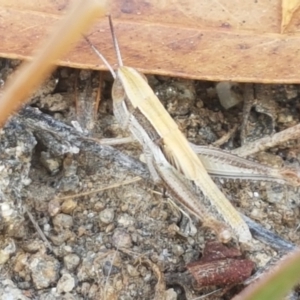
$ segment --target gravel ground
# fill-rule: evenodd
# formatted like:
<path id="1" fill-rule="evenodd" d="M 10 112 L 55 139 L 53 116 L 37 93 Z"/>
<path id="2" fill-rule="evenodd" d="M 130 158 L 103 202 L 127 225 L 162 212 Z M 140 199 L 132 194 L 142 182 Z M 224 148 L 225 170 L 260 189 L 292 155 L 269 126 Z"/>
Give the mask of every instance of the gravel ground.
<path id="1" fill-rule="evenodd" d="M 30 99 L 30 105 L 57 122 L 71 126 L 74 131 L 86 136 L 91 143 L 74 144 L 59 126 L 53 131 L 29 127 L 24 116 L 14 116 L 1 131 L 0 213 L 1 219 L 0 252 L 0 299 L 188 299 L 217 290 L 216 286 L 198 286 L 192 283 L 191 276 L 186 270 L 186 265 L 204 257 L 203 250 L 207 241 L 215 239 L 212 233 L 178 209 L 161 190 L 152 184 L 144 165 L 140 146 L 135 142 L 114 146 L 115 150 L 95 149 L 95 140 L 130 136 L 120 129 L 113 116 L 110 94 L 112 80 L 108 74 L 64 68 L 60 68 L 51 77 Z M 237 148 L 242 144 L 274 133 L 299 123 L 300 89 L 298 85 L 263 85 L 257 84 L 252 87 L 258 101 L 249 104 L 249 116 L 246 120 L 243 114 L 243 84 L 222 84 L 161 77 L 149 76 L 148 80 L 166 108 L 190 141 L 200 145 L 221 144 L 221 148 L 229 150 Z M 239 210 L 268 229 L 276 233 L 291 243 L 299 244 L 298 224 L 299 212 L 298 189 L 267 182 L 235 181 L 220 179 L 215 182 Z M 275 166 L 287 166 L 299 169 L 299 146 L 297 140 L 285 143 L 253 157 L 258 161 Z M 255 270 L 262 268 L 279 253 L 274 249 L 254 239 L 251 251 L 245 251 L 241 256 L 255 262 Z M 229 299 L 243 287 L 236 285 L 224 288 L 204 299 Z M 18 65 L 17 61 L 0 60 L 0 76 L 4 83 Z M 97 99 L 101 99 L 96 115 L 95 110 Z"/>

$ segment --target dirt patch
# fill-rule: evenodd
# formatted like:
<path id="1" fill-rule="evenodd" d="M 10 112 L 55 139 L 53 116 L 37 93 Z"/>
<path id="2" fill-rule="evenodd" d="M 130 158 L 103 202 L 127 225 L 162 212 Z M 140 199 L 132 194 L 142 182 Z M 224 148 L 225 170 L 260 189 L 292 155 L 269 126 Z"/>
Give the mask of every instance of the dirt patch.
<path id="1" fill-rule="evenodd" d="M 95 145 L 96 140 L 128 136 L 118 125 L 113 117 L 110 93 L 112 81 L 108 74 L 70 69 L 60 67 L 31 99 L 30 104 L 35 110 L 23 112 L 13 117 L 2 130 L 0 142 L 1 152 L 1 224 L 0 251 L 2 298 L 29 299 L 95 299 L 189 299 L 217 289 L 212 287 L 197 291 L 187 284 L 180 284 L 174 278 L 173 274 L 185 274 L 187 264 L 199 259 L 206 242 L 215 238 L 210 231 L 203 229 L 196 220 L 191 221 L 153 186 L 144 164 L 140 161 L 141 147 L 135 142 L 123 145 L 114 146 L 115 150 Z M 228 97 L 233 97 L 236 105 L 226 110 L 220 103 L 215 83 L 149 76 L 150 84 L 189 141 L 201 145 L 213 144 L 228 135 L 220 147 L 230 150 L 258 138 L 272 134 L 299 123 L 299 103 L 300 88 L 296 85 L 253 85 L 256 101 L 251 104 L 245 124 L 243 110 L 243 85 L 236 85 L 230 89 Z M 299 210 L 298 190 L 273 183 L 216 179 L 216 183 L 240 211 L 270 230 L 294 244 L 299 244 L 298 226 Z M 278 166 L 282 164 L 299 169 L 298 140 L 288 142 L 257 155 L 256 160 Z M 243 255 L 255 262 L 257 271 L 278 254 L 274 249 L 254 239 L 254 250 Z M 2 60 L 0 73 L 4 83 L 18 62 Z M 215 293 L 208 299 L 229 299 L 240 287 Z M 72 134 L 83 135 L 85 139 L 75 139 Z M 36 121 L 30 118 L 30 113 L 36 117 Z M 95 110 L 101 97 L 96 115 Z M 136 179 L 137 174 L 144 179 Z"/>

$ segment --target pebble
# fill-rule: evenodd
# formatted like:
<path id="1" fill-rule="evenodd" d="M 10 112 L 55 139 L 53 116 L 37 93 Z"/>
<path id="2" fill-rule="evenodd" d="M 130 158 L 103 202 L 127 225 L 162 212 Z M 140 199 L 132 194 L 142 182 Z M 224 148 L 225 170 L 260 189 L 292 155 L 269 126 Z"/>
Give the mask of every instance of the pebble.
<path id="1" fill-rule="evenodd" d="M 220 82 L 216 85 L 216 89 L 221 105 L 226 109 L 228 109 L 238 104 L 241 100 L 241 97 L 232 87 L 237 84 L 235 84 L 231 82 Z"/>
<path id="2" fill-rule="evenodd" d="M 42 255 L 38 253 L 30 257 L 28 267 L 31 273 L 31 277 L 35 288 L 40 289 L 48 288 L 49 287 L 58 280 L 60 264 L 58 260 L 51 256 L 47 255 Z"/>
<path id="3" fill-rule="evenodd" d="M 0 249 L 0 265 L 6 263 L 12 254 L 15 253 L 16 249 L 16 247 L 15 243 L 13 239 L 6 239 L 2 246 L 1 244 L 2 249 Z"/>
<path id="4" fill-rule="evenodd" d="M 113 222 L 114 218 L 114 210 L 110 208 L 107 208 L 105 209 L 99 213 L 99 218 L 102 223 L 107 224 L 111 224 L 109 223 Z"/>
<path id="5" fill-rule="evenodd" d="M 76 189 L 79 184 L 80 181 L 78 176 L 76 175 L 70 175 L 72 176 L 63 177 L 59 183 L 59 189 L 63 192 L 72 192 Z"/>
<path id="6" fill-rule="evenodd" d="M 111 224 L 108 225 L 105 230 L 106 233 L 112 232 L 114 230 L 115 226 L 112 222 Z"/>
<path id="7" fill-rule="evenodd" d="M 123 214 L 121 215 L 120 215 L 117 221 L 118 223 L 118 225 L 120 225 L 127 228 L 127 227 L 132 226 L 135 224 L 135 219 L 129 215 L 127 214 Z"/>
<path id="8" fill-rule="evenodd" d="M 55 216 L 52 221 L 53 221 L 53 223 L 54 227 L 63 228 L 71 228 L 73 225 L 73 219 L 70 215 L 64 214 L 59 214 Z"/>
<path id="9" fill-rule="evenodd" d="M 56 175 L 60 170 L 62 161 L 58 158 L 57 157 L 53 158 L 49 152 L 46 152 L 42 151 L 41 153 L 40 160 L 42 164 L 47 170 L 51 175 Z"/>
<path id="10" fill-rule="evenodd" d="M 131 265 L 132 264 L 127 264 L 126 268 L 128 273 L 131 277 L 136 277 L 140 275 L 140 274 L 137 269 L 137 268 Z"/>
<path id="11" fill-rule="evenodd" d="M 60 294 L 69 292 L 73 290 L 75 286 L 75 281 L 74 277 L 67 273 L 65 274 L 63 274 L 61 278 L 59 280 L 57 284 L 57 292 Z"/>
<path id="12" fill-rule="evenodd" d="M 61 209 L 60 202 L 58 200 L 54 199 L 52 200 L 50 200 L 48 204 L 48 213 L 49 213 L 51 217 L 53 217 L 59 213 Z"/>
<path id="13" fill-rule="evenodd" d="M 267 185 L 266 187 L 266 191 L 267 195 L 266 200 L 270 203 L 282 203 L 285 196 L 285 189 L 282 188 L 282 186 L 278 186 L 272 187 L 274 186 Z"/>
<path id="14" fill-rule="evenodd" d="M 174 300 L 178 299 L 178 295 L 177 294 L 174 290 L 175 289 L 171 288 L 169 289 L 166 291 L 165 291 L 164 295 L 164 299 L 167 300 Z"/>
<path id="15" fill-rule="evenodd" d="M 23 292 L 23 291 L 18 288 L 11 280 L 7 279 L 2 279 L 0 283 L 0 299 L 11 300 L 15 299 L 22 300 L 28 300 L 31 298 L 26 297 Z"/>
<path id="16" fill-rule="evenodd" d="M 38 249 L 42 249 L 44 248 L 44 244 L 43 241 L 39 240 L 30 240 L 25 242 L 22 246 L 23 250 L 27 252 L 32 253 L 32 254 L 38 251 L 40 250 Z"/>
<path id="17" fill-rule="evenodd" d="M 132 240 L 130 234 L 129 234 L 124 230 L 120 229 L 116 229 L 112 237 L 112 242 L 114 246 L 114 247 L 119 248 L 130 248 L 132 245 Z"/>
<path id="18" fill-rule="evenodd" d="M 78 255 L 74 254 L 69 254 L 65 256 L 64 256 L 63 260 L 65 268 L 70 271 L 71 271 L 75 270 L 78 265 L 79 265 L 80 261 L 80 257 Z"/>
<path id="19" fill-rule="evenodd" d="M 67 199 L 62 203 L 61 207 L 61 211 L 66 214 L 71 214 L 77 206 L 77 201 L 73 199 Z"/>
<path id="20" fill-rule="evenodd" d="M 147 268 L 143 265 L 140 265 L 138 269 L 138 272 L 142 275 L 140 276 L 145 277 L 149 272 Z"/>
<path id="21" fill-rule="evenodd" d="M 73 236 L 73 233 L 69 230 L 65 230 L 56 235 L 55 234 L 51 234 L 49 235 L 49 239 L 51 240 L 54 245 L 58 246 L 62 245 L 62 244 Z"/>
<path id="22" fill-rule="evenodd" d="M 102 211 L 105 207 L 105 204 L 99 201 L 95 203 L 94 208 L 95 211 L 98 212 Z"/>
<path id="23" fill-rule="evenodd" d="M 117 266 L 113 265 L 111 261 L 107 260 L 104 264 L 102 269 L 103 271 L 103 275 L 105 276 L 109 276 L 114 275 L 120 273 L 120 269 Z"/>
<path id="24" fill-rule="evenodd" d="M 121 211 L 124 212 L 128 211 L 129 206 L 128 205 L 127 203 L 123 204 L 121 207 Z"/>
<path id="25" fill-rule="evenodd" d="M 177 256 L 181 256 L 184 252 L 184 250 L 182 246 L 180 245 L 173 245 L 172 249 L 173 253 Z"/>

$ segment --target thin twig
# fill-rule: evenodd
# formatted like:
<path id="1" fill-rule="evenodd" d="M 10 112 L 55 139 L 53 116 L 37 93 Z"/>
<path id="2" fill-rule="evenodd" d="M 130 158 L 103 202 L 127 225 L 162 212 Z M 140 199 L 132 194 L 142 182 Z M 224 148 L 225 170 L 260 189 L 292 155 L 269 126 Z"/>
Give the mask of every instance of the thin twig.
<path id="1" fill-rule="evenodd" d="M 228 142 L 229 139 L 233 136 L 236 131 L 238 127 L 237 123 L 236 125 L 232 126 L 234 127 L 232 128 L 223 136 L 219 139 L 212 143 L 212 146 L 219 147 L 227 142 Z"/>
<path id="2" fill-rule="evenodd" d="M 115 183 L 105 187 L 90 191 L 86 192 L 84 192 L 68 196 L 62 197 L 60 197 L 56 200 L 63 200 L 76 198 L 92 194 L 102 191 L 115 188 L 126 185 L 131 184 L 139 181 L 143 179 L 140 177 L 135 177 L 131 179 L 126 181 L 120 182 Z"/>
<path id="3" fill-rule="evenodd" d="M 232 153 L 242 157 L 245 157 L 255 153 L 269 149 L 269 148 L 274 147 L 290 140 L 299 138 L 300 134 L 300 124 L 298 124 L 294 126 L 277 133 L 274 134 L 274 135 L 262 138 L 250 143 L 246 144 L 243 146 L 233 150 L 230 152 Z"/>
<path id="4" fill-rule="evenodd" d="M 50 243 L 47 239 L 45 235 L 41 229 L 38 224 L 35 220 L 33 216 L 29 211 L 25 205 L 24 208 L 28 216 L 36 230 L 39 235 L 44 242 L 46 246 L 52 253 L 53 251 L 53 249 Z"/>

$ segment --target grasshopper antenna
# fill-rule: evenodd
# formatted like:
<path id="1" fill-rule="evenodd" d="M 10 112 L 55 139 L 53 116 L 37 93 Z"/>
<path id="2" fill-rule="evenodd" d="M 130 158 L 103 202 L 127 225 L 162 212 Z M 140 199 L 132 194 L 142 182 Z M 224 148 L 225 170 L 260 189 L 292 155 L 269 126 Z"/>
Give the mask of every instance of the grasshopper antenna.
<path id="1" fill-rule="evenodd" d="M 88 38 L 84 35 L 83 36 L 84 38 L 90 46 L 95 53 L 103 62 L 109 70 L 112 75 L 115 80 L 116 78 L 116 74 L 111 65 L 110 65 L 106 59 L 97 49 Z"/>
<path id="2" fill-rule="evenodd" d="M 120 50 L 117 39 L 115 34 L 112 20 L 111 15 L 108 16 L 109 20 L 109 23 L 112 36 L 114 46 L 116 53 L 119 66 L 119 67 L 123 66 L 122 58 L 121 55 Z"/>

